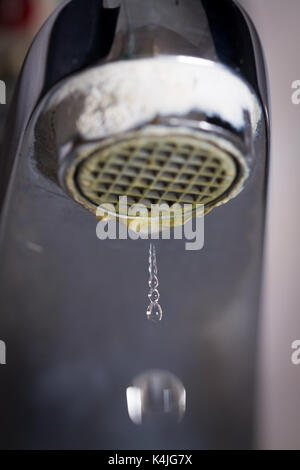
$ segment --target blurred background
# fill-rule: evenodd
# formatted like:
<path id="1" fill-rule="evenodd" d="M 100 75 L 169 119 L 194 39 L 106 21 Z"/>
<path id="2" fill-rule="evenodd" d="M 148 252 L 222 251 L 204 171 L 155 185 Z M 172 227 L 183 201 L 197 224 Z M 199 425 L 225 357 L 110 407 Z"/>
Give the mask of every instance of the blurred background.
<path id="1" fill-rule="evenodd" d="M 300 105 L 292 104 L 292 82 L 300 79 L 300 68 L 299 47 L 300 33 L 299 29 L 300 7 L 300 0 L 240 0 L 241 4 L 245 7 L 255 24 L 262 41 L 269 74 L 272 128 L 266 243 L 265 258 L 265 280 L 260 332 L 260 374 L 258 392 L 259 404 L 257 410 L 257 439 L 261 448 L 300 449 L 300 367 L 291 363 L 292 342 L 300 339 L 300 251 L 299 244 L 300 236 L 299 191 L 300 157 L 299 151 L 300 141 L 299 125 L 300 119 Z"/>
<path id="2" fill-rule="evenodd" d="M 300 266 L 300 251 L 299 247 L 300 233 L 298 194 L 300 167 L 299 145 L 300 141 L 299 125 L 300 115 L 300 105 L 291 104 L 292 82 L 300 79 L 299 32 L 300 0 L 239 0 L 254 21 L 262 41 L 269 73 L 272 114 L 272 150 L 271 159 L 267 227 L 264 293 L 259 336 L 260 340 L 259 371 L 257 394 L 257 446 L 262 448 L 285 449 L 300 449 L 300 366 L 296 366 L 291 363 L 291 345 L 294 340 L 300 339 L 300 296 L 299 292 Z M 24 57 L 33 37 L 43 22 L 59 2 L 59 0 L 0 0 L 0 78 L 7 84 L 7 99 L 9 103 Z M 3 129 L 3 125 L 8 106 L 0 106 L 0 136 Z"/>
<path id="3" fill-rule="evenodd" d="M 25 56 L 33 38 L 46 19 L 53 10 L 62 0 L 0 0 L 0 78 L 6 83 L 7 91 L 7 103 L 9 104 L 17 78 Z M 0 106 L 0 138 L 1 138 L 6 114 L 8 106 Z"/>

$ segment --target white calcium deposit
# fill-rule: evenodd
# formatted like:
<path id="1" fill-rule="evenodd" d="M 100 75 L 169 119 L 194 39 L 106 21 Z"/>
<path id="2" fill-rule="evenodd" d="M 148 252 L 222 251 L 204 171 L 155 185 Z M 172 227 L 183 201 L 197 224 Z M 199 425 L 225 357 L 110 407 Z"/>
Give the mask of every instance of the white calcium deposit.
<path id="1" fill-rule="evenodd" d="M 209 116 L 218 117 L 227 122 L 237 129 L 243 128 L 245 124 L 244 112 L 249 111 L 253 133 L 255 133 L 258 122 L 261 116 L 261 108 L 253 91 L 237 76 L 225 67 L 205 60 L 182 57 L 158 57 L 116 62 L 94 68 L 65 81 L 52 96 L 46 109 L 53 111 L 53 124 L 60 133 L 57 137 L 61 142 L 66 141 L 76 133 L 87 139 L 97 139 L 133 129 L 142 124 L 149 123 L 158 116 L 183 116 L 192 111 L 202 112 Z"/>

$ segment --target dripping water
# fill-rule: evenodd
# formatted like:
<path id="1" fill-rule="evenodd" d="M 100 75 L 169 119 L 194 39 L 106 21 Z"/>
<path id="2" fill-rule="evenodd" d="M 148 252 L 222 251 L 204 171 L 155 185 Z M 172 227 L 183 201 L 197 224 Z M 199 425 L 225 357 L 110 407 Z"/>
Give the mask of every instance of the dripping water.
<path id="1" fill-rule="evenodd" d="M 148 282 L 150 290 L 148 296 L 150 303 L 147 310 L 147 318 L 152 321 L 157 322 L 161 321 L 162 317 L 162 309 L 159 302 L 160 295 L 158 289 L 159 284 L 158 275 L 157 261 L 156 254 L 156 250 L 154 244 L 150 242 L 149 257 L 149 282 Z"/>

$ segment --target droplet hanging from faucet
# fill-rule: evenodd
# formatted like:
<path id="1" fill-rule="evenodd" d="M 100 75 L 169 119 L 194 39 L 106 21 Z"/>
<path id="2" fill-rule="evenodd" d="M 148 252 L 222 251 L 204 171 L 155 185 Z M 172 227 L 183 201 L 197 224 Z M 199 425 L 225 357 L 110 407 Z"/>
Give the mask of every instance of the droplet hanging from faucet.
<path id="1" fill-rule="evenodd" d="M 150 242 L 149 257 L 149 282 L 148 282 L 150 290 L 148 296 L 150 303 L 147 310 L 147 318 L 152 321 L 157 322 L 161 321 L 162 317 L 162 309 L 159 303 L 158 303 L 160 296 L 158 289 L 159 284 L 158 275 L 157 261 L 156 256 L 156 250 L 154 244 Z"/>

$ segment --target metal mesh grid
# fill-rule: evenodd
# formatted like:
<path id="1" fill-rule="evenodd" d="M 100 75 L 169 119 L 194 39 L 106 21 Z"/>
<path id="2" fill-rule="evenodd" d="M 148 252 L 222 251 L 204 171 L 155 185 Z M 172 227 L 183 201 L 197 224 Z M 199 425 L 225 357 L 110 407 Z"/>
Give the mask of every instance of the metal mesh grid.
<path id="1" fill-rule="evenodd" d="M 82 195 L 94 205 L 99 206 L 105 203 L 117 203 L 120 196 L 127 196 L 128 205 L 142 204 L 148 208 L 153 204 L 161 204 L 166 203 L 170 206 L 174 204 L 202 204 L 207 205 L 226 196 L 232 186 L 237 175 L 236 163 L 233 157 L 211 143 L 189 136 L 180 135 L 152 136 L 138 134 L 132 138 L 120 141 L 94 152 L 81 163 L 76 174 L 76 183 Z"/>

